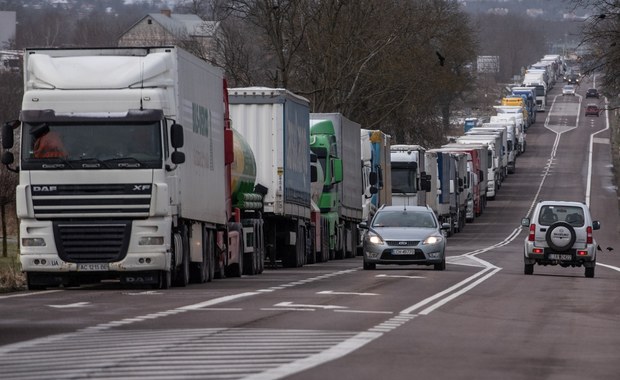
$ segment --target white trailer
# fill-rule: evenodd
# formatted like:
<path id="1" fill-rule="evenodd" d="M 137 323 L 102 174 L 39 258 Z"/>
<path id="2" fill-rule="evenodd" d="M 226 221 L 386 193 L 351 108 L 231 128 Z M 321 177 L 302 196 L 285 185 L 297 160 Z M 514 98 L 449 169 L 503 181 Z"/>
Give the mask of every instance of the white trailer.
<path id="1" fill-rule="evenodd" d="M 226 91 L 221 70 L 176 47 L 146 48 L 26 49 L 24 56 L 24 95 L 20 117 L 21 129 L 20 180 L 17 190 L 17 214 L 20 219 L 20 261 L 30 289 L 98 281 L 107 278 L 119 278 L 126 283 L 150 284 L 166 289 L 173 283 L 184 287 L 190 279 L 200 282 L 208 281 L 240 258 L 240 224 L 231 222 L 228 166 L 232 160 L 232 134 L 226 124 Z M 39 147 L 52 141 L 45 136 L 52 136 L 56 148 L 41 153 Z M 3 149 L 10 148 L 12 141 L 3 140 Z"/>
<path id="2" fill-rule="evenodd" d="M 243 136 L 253 151 L 256 162 L 256 182 L 258 190 L 263 196 L 262 215 L 264 222 L 264 239 L 269 260 L 272 265 L 279 263 L 286 267 L 298 267 L 304 265 L 308 253 L 311 249 L 308 244 L 312 242 L 314 233 L 311 220 L 311 191 L 309 126 L 310 122 L 309 101 L 285 89 L 260 87 L 229 88 L 230 114 L 234 129 Z"/>

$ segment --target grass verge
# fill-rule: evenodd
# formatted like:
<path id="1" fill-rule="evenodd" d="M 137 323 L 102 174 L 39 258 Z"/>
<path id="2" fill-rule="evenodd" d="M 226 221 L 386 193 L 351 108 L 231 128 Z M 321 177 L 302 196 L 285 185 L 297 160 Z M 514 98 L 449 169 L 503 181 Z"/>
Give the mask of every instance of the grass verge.
<path id="1" fill-rule="evenodd" d="M 21 266 L 19 260 L 17 244 L 14 242 L 8 242 L 8 257 L 3 257 L 1 252 L 0 255 L 0 293 L 26 289 L 25 288 L 25 277 L 21 271 Z"/>

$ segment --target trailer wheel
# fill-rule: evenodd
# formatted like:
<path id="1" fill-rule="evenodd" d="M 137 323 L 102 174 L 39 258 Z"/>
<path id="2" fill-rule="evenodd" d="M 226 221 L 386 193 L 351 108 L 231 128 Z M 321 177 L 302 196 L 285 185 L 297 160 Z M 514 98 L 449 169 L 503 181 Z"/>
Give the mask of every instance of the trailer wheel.
<path id="1" fill-rule="evenodd" d="M 201 262 L 194 262 L 191 266 L 190 275 L 190 279 L 192 283 L 203 283 L 207 282 L 208 275 L 207 271 L 208 267 L 206 231 L 203 225 L 201 231 L 201 255 L 202 259 Z"/>

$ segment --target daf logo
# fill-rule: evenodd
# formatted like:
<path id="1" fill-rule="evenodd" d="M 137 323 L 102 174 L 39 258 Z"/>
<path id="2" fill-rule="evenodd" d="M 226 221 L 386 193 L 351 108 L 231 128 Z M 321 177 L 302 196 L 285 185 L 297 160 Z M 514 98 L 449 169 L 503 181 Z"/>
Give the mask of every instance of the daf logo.
<path id="1" fill-rule="evenodd" d="M 150 189 L 150 185 L 134 185 L 133 191 L 145 191 Z"/>
<path id="2" fill-rule="evenodd" d="M 33 186 L 33 190 L 36 192 L 52 192 L 57 191 L 57 186 Z"/>

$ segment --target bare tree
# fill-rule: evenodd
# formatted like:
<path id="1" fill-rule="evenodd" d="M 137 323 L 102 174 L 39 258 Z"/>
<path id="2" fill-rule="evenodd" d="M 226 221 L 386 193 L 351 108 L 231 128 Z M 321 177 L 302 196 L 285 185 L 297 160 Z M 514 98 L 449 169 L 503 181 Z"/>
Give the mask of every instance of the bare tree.
<path id="1" fill-rule="evenodd" d="M 574 4 L 589 9 L 591 16 L 583 23 L 583 38 L 580 45 L 585 49 L 586 53 L 581 56 L 581 63 L 584 74 L 602 73 L 600 83 L 603 91 L 609 98 L 616 99 L 620 93 L 620 2 L 616 0 L 571 0 Z"/>
<path id="2" fill-rule="evenodd" d="M 0 164 L 0 220 L 2 239 L 2 256 L 7 258 L 8 254 L 7 240 L 9 229 L 9 225 L 17 226 L 17 222 L 10 220 L 9 216 L 14 214 L 8 212 L 8 208 L 15 205 L 15 193 L 18 180 L 18 174 L 8 170 L 5 166 Z M 5 72 L 0 72 L 0 124 L 12 119 L 16 119 L 19 112 L 21 101 L 21 95 L 23 94 L 21 73 Z"/>

